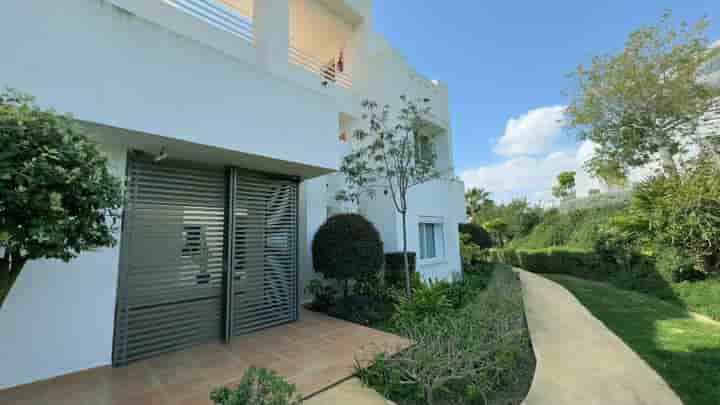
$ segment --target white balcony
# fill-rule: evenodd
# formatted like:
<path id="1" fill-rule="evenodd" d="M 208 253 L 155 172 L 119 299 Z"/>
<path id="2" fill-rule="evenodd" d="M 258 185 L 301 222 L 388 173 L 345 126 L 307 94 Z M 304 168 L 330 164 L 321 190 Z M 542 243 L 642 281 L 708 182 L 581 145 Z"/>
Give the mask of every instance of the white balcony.
<path id="1" fill-rule="evenodd" d="M 168 4 L 205 22 L 215 27 L 228 32 L 251 43 L 254 43 L 254 29 L 253 18 L 254 0 L 163 0 Z"/>
<path id="2" fill-rule="evenodd" d="M 336 85 L 350 89 L 353 85 L 352 72 L 355 61 L 355 38 L 358 27 L 362 20 L 361 16 L 343 2 L 319 0 L 289 0 L 289 62 L 305 69 L 318 76 L 324 86 Z"/>

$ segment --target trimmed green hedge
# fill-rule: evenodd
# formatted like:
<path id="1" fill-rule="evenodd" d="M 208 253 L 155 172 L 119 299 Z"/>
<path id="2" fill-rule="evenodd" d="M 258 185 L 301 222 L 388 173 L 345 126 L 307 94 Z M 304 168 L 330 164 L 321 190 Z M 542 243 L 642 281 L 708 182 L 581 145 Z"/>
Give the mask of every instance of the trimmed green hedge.
<path id="1" fill-rule="evenodd" d="M 621 264 L 588 249 L 560 247 L 552 247 L 543 249 L 489 249 L 486 253 L 486 261 L 506 264 L 536 273 L 562 274 L 597 281 L 609 282 L 621 288 L 659 295 L 670 290 L 670 281 L 657 270 L 653 259 L 645 256 L 634 257 L 631 264 Z"/>
<path id="2" fill-rule="evenodd" d="M 511 248 L 499 249 L 490 249 L 485 252 L 487 261 L 506 264 L 536 273 L 551 273 L 572 275 L 577 277 L 599 279 L 605 278 L 612 270 L 613 264 L 603 261 L 600 256 L 591 250 L 571 248 L 554 247 L 542 249 L 515 249 Z"/>

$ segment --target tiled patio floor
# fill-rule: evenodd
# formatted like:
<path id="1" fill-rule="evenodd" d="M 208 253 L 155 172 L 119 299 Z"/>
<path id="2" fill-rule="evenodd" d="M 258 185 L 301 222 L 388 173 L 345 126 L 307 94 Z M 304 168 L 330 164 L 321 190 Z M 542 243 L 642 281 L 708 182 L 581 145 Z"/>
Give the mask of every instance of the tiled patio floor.
<path id="1" fill-rule="evenodd" d="M 273 369 L 295 384 L 303 396 L 311 395 L 354 374 L 355 359 L 367 359 L 379 350 L 397 351 L 409 343 L 403 338 L 304 310 L 298 322 L 258 332 L 234 339 L 230 344 L 212 343 L 175 353 L 160 356 L 131 364 L 123 368 L 102 367 L 6 390 L 0 392 L 0 404 L 60 404 L 114 405 L 125 404 L 142 405 L 146 404 L 183 405 L 209 404 L 209 393 L 214 387 L 234 384 L 240 380 L 245 370 L 252 365 Z"/>

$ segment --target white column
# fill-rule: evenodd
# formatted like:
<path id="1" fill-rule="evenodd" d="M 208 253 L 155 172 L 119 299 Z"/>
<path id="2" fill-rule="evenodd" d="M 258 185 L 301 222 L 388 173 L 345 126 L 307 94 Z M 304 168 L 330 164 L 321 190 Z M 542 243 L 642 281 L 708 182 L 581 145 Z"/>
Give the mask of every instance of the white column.
<path id="1" fill-rule="evenodd" d="M 255 41 L 260 60 L 268 66 L 269 70 L 275 72 L 287 70 L 288 60 L 289 30 L 289 5 L 288 0 L 255 0 L 254 9 Z"/>

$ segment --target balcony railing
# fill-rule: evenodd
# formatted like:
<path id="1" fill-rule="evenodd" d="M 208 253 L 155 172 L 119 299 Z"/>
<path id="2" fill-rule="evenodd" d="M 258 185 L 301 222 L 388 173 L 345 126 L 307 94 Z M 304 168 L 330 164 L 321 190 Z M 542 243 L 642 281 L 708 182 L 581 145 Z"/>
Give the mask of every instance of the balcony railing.
<path id="1" fill-rule="evenodd" d="M 164 0 L 164 2 L 211 25 L 228 32 L 249 42 L 254 44 L 254 26 L 251 18 L 243 15 L 231 7 L 225 5 L 213 0 Z"/>
<path id="2" fill-rule="evenodd" d="M 345 88 L 352 88 L 352 80 L 350 75 L 342 70 L 335 61 L 324 63 L 292 46 L 289 46 L 289 61 L 294 64 L 298 65 L 319 76 L 323 84 L 327 86 L 334 83 Z"/>

